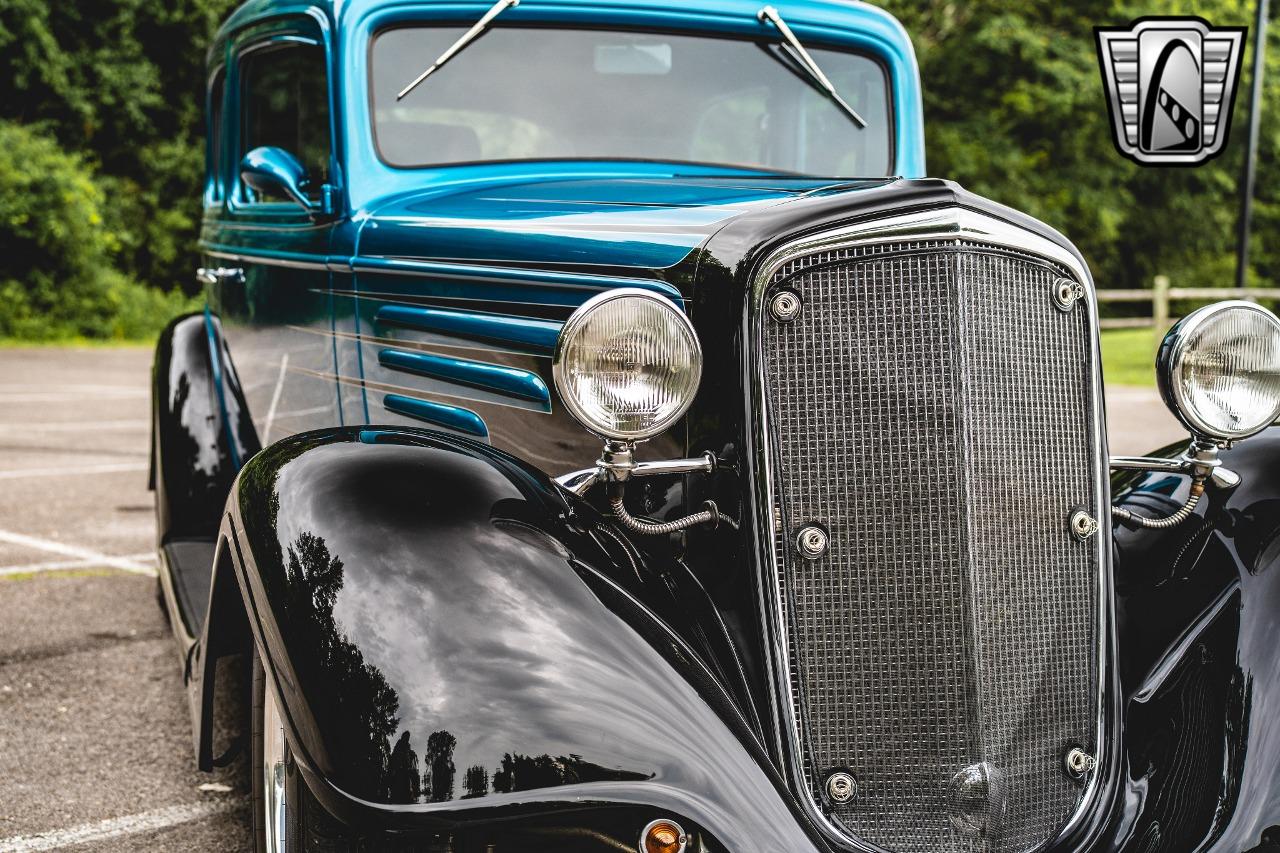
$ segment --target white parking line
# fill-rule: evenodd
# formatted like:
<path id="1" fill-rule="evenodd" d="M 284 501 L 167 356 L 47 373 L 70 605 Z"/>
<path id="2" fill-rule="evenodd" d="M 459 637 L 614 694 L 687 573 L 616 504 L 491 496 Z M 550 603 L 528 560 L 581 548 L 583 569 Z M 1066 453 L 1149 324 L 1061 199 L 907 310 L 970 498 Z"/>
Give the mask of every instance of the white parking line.
<path id="1" fill-rule="evenodd" d="M 19 422 L 9 423 L 0 423 L 0 430 L 18 431 L 34 434 L 53 432 L 97 433 L 107 431 L 124 431 L 145 429 L 150 426 L 150 421 L 143 419 L 131 419 L 129 420 L 108 420 L 38 423 Z"/>
<path id="2" fill-rule="evenodd" d="M 157 573 L 155 568 L 128 557 L 114 557 L 81 547 L 25 535 L 8 531 L 0 530 L 0 541 L 29 548 L 76 558 L 101 566 L 106 566 L 154 577 Z"/>
<path id="3" fill-rule="evenodd" d="M 52 391 L 93 393 L 116 390 L 131 393 L 137 393 L 137 388 L 132 385 L 113 385 L 102 383 L 45 383 L 0 383 L 0 392 L 19 391 L 35 391 L 48 392 Z"/>
<path id="4" fill-rule="evenodd" d="M 109 463 L 72 467 L 58 467 L 19 469 L 0 471 L 0 479 L 16 479 L 34 477 L 65 476 L 75 476 L 93 474 L 146 471 L 150 467 L 146 462 L 141 463 Z"/>
<path id="5" fill-rule="evenodd" d="M 120 400 L 146 398 L 151 394 L 147 389 L 114 388 L 104 387 L 90 391 L 76 391 L 60 392 L 55 390 L 0 392 L 0 404 L 40 402 L 81 402 L 92 399 L 103 400 Z"/>
<path id="6" fill-rule="evenodd" d="M 281 358 L 278 376 L 274 387 L 267 414 L 261 442 L 263 446 L 270 445 L 269 437 L 275 419 L 284 381 L 286 377 L 289 357 L 287 351 Z"/>
<path id="7" fill-rule="evenodd" d="M 83 559 L 70 559 L 72 560 L 52 561 L 0 567 L 0 577 L 22 574 L 30 574 L 53 571 L 63 571 L 97 567 L 101 564 L 97 560 Z M 148 553 L 129 555 L 115 558 L 147 564 L 155 562 L 155 553 Z"/>
<path id="8" fill-rule="evenodd" d="M 42 833 L 0 839 L 0 851 L 7 853 L 31 853 L 90 843 L 100 843 L 126 836 L 160 830 L 232 810 L 240 805 L 236 799 L 219 799 L 161 808 L 150 811 Z"/>

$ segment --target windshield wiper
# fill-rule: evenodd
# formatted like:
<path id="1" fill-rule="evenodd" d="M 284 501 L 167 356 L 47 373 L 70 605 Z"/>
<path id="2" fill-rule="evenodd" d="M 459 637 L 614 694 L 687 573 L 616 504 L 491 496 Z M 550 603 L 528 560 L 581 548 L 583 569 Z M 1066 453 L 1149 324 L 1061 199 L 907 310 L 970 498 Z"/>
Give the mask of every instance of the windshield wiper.
<path id="1" fill-rule="evenodd" d="M 860 128 L 866 128 L 867 122 L 843 99 L 815 61 L 775 8 L 771 6 L 763 6 L 757 16 L 761 22 L 770 22 L 777 28 L 785 41 L 793 50 L 799 63 L 812 79 L 843 111 L 849 115 Z"/>
<path id="2" fill-rule="evenodd" d="M 483 33 L 494 19 L 508 8 L 518 5 L 521 0 L 498 0 L 480 19 L 446 50 L 424 71 L 397 94 L 397 101 L 401 100 L 412 91 L 430 75 L 441 67 Z"/>

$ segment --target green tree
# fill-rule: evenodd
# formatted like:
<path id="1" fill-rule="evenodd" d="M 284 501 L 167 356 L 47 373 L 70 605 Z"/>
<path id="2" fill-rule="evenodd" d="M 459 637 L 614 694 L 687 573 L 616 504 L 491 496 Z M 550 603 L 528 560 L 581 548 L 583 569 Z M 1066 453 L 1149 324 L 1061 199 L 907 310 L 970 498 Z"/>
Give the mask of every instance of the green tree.
<path id="1" fill-rule="evenodd" d="M 37 252 L 22 270 L 10 263 L 2 278 L 6 292 L 23 298 L 0 306 L 0 334 L 51 335 L 40 327 L 40 312 L 48 310 L 60 333 L 121 334 L 165 301 L 149 305 L 124 284 L 132 279 L 164 292 L 178 286 L 194 293 L 190 261 L 200 216 L 206 45 L 237 0 L 99 0 L 91 4 L 49 4 L 41 0 L 0 0 L 0 78 L 7 82 L 0 115 L 14 144 L 36 153 L 25 165 L 10 155 L 0 201 L 7 213 L 0 249 L 27 244 L 42 227 L 21 219 L 26 202 L 11 192 L 45 192 L 67 222 L 48 224 L 44 246 L 58 233 L 92 233 L 83 249 L 66 243 L 66 255 L 44 268 Z M 923 73 L 929 171 L 1047 221 L 1081 246 L 1101 287 L 1144 287 L 1156 273 L 1168 273 L 1180 285 L 1228 285 L 1233 278 L 1238 183 L 1247 132 L 1247 97 L 1253 40 L 1250 34 L 1229 143 L 1222 157 L 1196 169 L 1145 168 L 1129 162 L 1114 151 L 1091 28 L 1126 23 L 1144 14 L 1197 14 L 1216 24 L 1252 25 L 1253 0 L 1100 0 L 1001 2 L 994 0 L 883 0 L 912 36 Z M 1251 282 L 1280 284 L 1280 135 L 1280 25 L 1270 29 L 1255 211 Z M 51 195 L 72 185 L 88 186 L 81 204 L 59 201 Z M 89 309 L 107 314 L 71 318 Z M 49 145 L 74 156 L 59 159 Z"/>
<path id="2" fill-rule="evenodd" d="M 65 153 L 52 137 L 13 123 L 0 121 L 0 266 L 0 336 L 38 339 L 74 336 L 132 338 L 154 333 L 165 317 L 182 309 L 186 301 L 179 293 L 168 294 L 140 286 L 112 267 L 112 257 L 119 247 L 115 236 L 105 225 L 103 215 L 104 194 L 79 156 Z"/>
<path id="3" fill-rule="evenodd" d="M 1228 148 L 1221 157 L 1199 168 L 1150 168 L 1136 165 L 1115 152 L 1094 43 L 1094 25 L 1122 25 L 1145 14 L 1198 14 L 1216 25 L 1249 25 L 1253 3 L 1239 0 L 1193 3 L 1085 0 L 1069 3 L 1038 0 L 1013 4 L 983 0 L 961 3 L 950 0 L 890 0 L 885 5 L 911 33 L 922 71 L 926 113 L 926 144 L 930 174 L 956 179 L 968 188 L 1036 216 L 1066 233 L 1085 252 L 1100 287 L 1146 287 L 1155 273 L 1168 273 L 1182 285 L 1232 285 L 1238 184 L 1247 129 L 1247 68 L 1242 80 Z M 1267 89 L 1255 235 L 1255 270 L 1275 282 L 1280 249 L 1271 238 L 1280 219 L 1280 189 L 1267 179 L 1276 167 L 1280 102 L 1280 52 L 1274 26 L 1269 40 Z"/>
<path id="4" fill-rule="evenodd" d="M 107 228 L 114 236 L 110 251 L 115 267 L 128 276 L 166 290 L 176 285 L 192 289 L 189 253 L 199 220 L 200 178 L 203 168 L 203 100 L 206 48 L 216 27 L 235 5 L 234 0 L 178 0 L 161 4 L 142 0 L 99 0 L 93 3 L 48 4 L 39 0 L 0 0 L 0 78 L 7 81 L 5 97 L 0 100 L 0 117 L 41 129 L 94 172 L 103 197 L 97 202 Z"/>

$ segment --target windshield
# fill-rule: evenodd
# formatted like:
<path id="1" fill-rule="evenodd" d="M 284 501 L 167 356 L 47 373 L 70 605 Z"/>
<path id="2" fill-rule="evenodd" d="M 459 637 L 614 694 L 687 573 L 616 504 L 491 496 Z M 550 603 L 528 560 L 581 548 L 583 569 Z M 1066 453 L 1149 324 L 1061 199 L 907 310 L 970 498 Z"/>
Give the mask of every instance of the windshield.
<path id="1" fill-rule="evenodd" d="M 371 58 L 375 139 L 381 156 L 390 166 L 413 167 L 462 162 L 537 159 L 628 159 L 692 162 L 833 177 L 887 176 L 893 166 L 887 76 L 881 64 L 861 54 L 807 46 L 841 96 L 867 121 L 863 129 L 813 82 L 776 38 L 753 40 L 634 32 L 495 26 L 397 102 L 397 95 L 464 32 L 460 27 L 412 26 L 383 30 L 374 40 Z"/>

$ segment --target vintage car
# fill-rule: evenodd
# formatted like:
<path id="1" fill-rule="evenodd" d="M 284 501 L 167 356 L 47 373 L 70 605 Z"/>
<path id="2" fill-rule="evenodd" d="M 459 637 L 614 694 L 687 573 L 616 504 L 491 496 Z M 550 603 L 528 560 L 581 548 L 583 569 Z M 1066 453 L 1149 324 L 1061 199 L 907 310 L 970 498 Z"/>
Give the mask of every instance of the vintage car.
<path id="1" fill-rule="evenodd" d="M 259 851 L 951 851 L 1274 850 L 1280 819 L 1280 436 L 1280 326 L 1264 307 L 1237 301 L 1199 309 L 1172 329 L 1155 369 L 1189 440 L 1144 458 L 1108 458 L 1094 284 L 1082 255 L 1058 231 L 925 173 L 920 79 L 908 36 L 890 16 L 863 4 L 790 0 L 774 8 L 740 0 L 500 0 L 251 0 L 225 22 L 208 53 L 208 155 L 199 267 L 208 307 L 169 326 L 155 355 L 153 457 L 163 600 L 180 647 L 199 767 L 224 764 L 248 742 Z M 241 661 L 253 668 L 245 731 L 215 702 Z"/>

